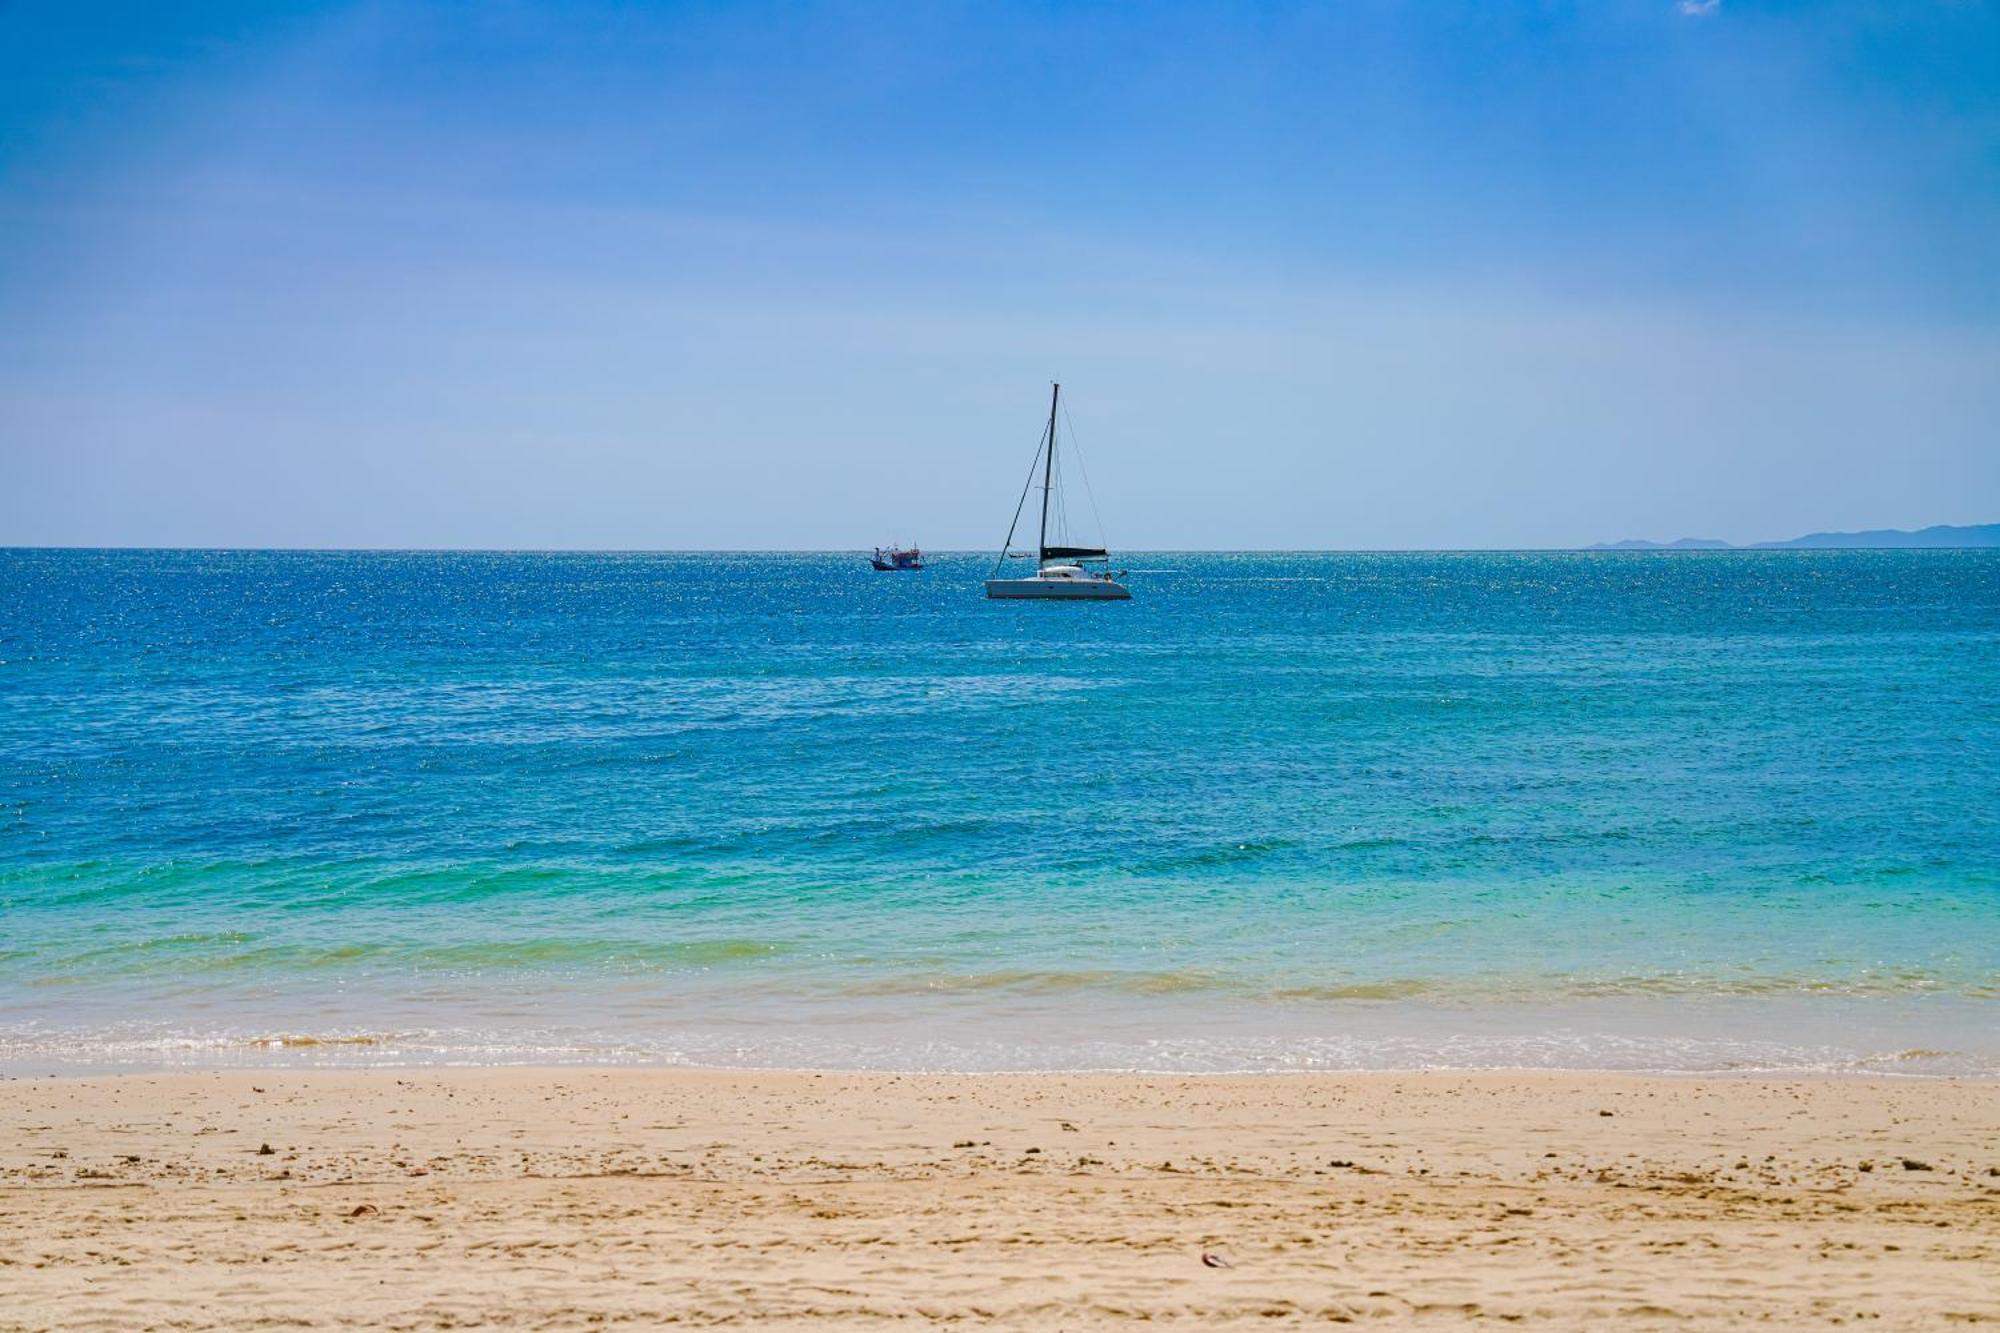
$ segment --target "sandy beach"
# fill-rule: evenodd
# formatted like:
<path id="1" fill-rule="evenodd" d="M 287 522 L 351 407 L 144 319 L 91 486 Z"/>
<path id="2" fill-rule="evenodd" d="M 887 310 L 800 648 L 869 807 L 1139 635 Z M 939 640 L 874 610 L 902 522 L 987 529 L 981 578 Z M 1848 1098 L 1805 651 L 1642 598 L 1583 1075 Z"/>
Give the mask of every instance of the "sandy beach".
<path id="1" fill-rule="evenodd" d="M 2000 1084 L 1973 1081 L 1708 1079 L 1551 1074 L 1432 1074 L 1201 1078 L 1129 1076 L 873 1076 L 645 1070 L 422 1069 L 351 1072 L 242 1071 L 0 1081 L 0 1327 L 13 1328 L 585 1326 L 799 1322 L 868 1326 L 924 1321 L 1070 1329 L 1153 1319 L 1207 1327 L 1331 1321 L 1426 1326 L 1493 1320 L 1566 1327 L 1616 1318 L 1624 1327 L 1817 1326 L 1857 1319 L 1886 1328 L 2000 1320 Z"/>

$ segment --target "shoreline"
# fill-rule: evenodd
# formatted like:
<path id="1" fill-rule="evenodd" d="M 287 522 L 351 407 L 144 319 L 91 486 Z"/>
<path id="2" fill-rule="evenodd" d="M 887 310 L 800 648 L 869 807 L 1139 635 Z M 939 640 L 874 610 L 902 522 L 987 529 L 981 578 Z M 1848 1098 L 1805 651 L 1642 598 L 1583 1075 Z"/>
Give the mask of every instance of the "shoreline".
<path id="1" fill-rule="evenodd" d="M 1194 1070 L 1170 1068 L 1084 1068 L 962 1069 L 761 1065 L 676 1064 L 638 1060 L 578 1060 L 499 1062 L 435 1060 L 369 1063 L 174 1063 L 11 1069 L 0 1065 L 0 1084 L 55 1080 L 76 1081 L 250 1075 L 326 1077 L 455 1075 L 476 1073 L 570 1075 L 587 1073 L 794 1078 L 1021 1080 L 1184 1080 L 1193 1082 L 1315 1079 L 1430 1078 L 1483 1078 L 1628 1079 L 1679 1082 L 1885 1082 L 1990 1084 L 2000 1088 L 2000 1070 L 1946 1071 L 1804 1067 L 1749 1067 L 1734 1069 L 1613 1068 L 1513 1065 L 1460 1066 L 1422 1065 L 1357 1068 L 1259 1068 Z"/>
<path id="2" fill-rule="evenodd" d="M 488 1004 L 476 1022 L 419 1021 L 416 1014 L 301 1013 L 294 1002 L 252 1024 L 213 1013 L 200 1020 L 134 1003 L 121 1021 L 49 1023 L 17 1003 L 0 1030 L 0 1073 L 67 1076 L 176 1070 L 521 1067 L 716 1069 L 766 1073 L 1246 1075 L 1512 1071 L 1652 1074 L 1703 1077 L 1833 1075 L 2000 1078 L 2000 1049 L 1990 997 L 1928 995 L 1899 1002 L 1818 996 L 1771 999 L 1594 1001 L 1587 1004 L 1441 1007 L 1401 1001 L 1326 1008 L 1270 1009 L 1174 999 L 1127 1003 L 905 1004 L 854 1009 L 806 999 L 786 1007 L 729 993 L 725 986 L 701 1013 L 670 997 L 540 996 L 536 1026 Z M 600 1019 L 586 1023 L 572 1012 L 592 997 L 605 1001 Z M 341 995 L 350 1012 L 368 1000 Z"/>
<path id="3" fill-rule="evenodd" d="M 1162 1318 L 1224 1327 L 1379 1317 L 1414 1327 L 1496 1317 L 1573 1328 L 1609 1317 L 1644 1326 L 1820 1325 L 1857 1316 L 1890 1328 L 2000 1318 L 2000 1081 L 1935 1076 L 1573 1073 L 1526 1071 L 1251 1074 L 865 1074 L 576 1066 L 431 1068 L 250 1069 L 0 1079 L 0 1241 L 0 1328 L 514 1323 L 553 1327 L 772 1319 L 858 1327 L 945 1320 L 1002 1327 L 1077 1328 Z"/>

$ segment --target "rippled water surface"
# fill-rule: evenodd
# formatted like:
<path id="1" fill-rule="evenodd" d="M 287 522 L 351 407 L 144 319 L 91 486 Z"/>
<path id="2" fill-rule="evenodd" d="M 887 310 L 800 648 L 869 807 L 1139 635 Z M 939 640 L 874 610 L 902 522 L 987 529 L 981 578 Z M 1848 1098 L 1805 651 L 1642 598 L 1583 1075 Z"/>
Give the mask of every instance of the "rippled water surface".
<path id="1" fill-rule="evenodd" d="M 1129 604 L 987 603 L 981 557 L 940 558 L 923 574 L 876 575 L 855 555 L 490 555 L 0 552 L 0 1066 L 17 1069 L 172 1062 L 612 1059 L 858 1067 L 1235 1069 L 1486 1064 L 1610 1067 L 2000 1070 L 2000 552 L 1140 556 Z"/>

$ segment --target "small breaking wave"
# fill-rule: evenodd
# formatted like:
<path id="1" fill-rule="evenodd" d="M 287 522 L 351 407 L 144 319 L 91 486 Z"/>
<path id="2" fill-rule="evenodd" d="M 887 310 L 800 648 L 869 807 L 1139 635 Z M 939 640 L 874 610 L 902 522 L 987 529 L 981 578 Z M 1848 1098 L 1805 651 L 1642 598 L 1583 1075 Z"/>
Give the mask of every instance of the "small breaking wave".
<path id="1" fill-rule="evenodd" d="M 1216 969 L 1130 970 L 1109 968 L 1025 969 L 977 971 L 912 970 L 831 985 L 838 994 L 854 997 L 990 992 L 1049 994 L 1092 991 L 1137 996 L 1208 994 L 1246 1000 L 1288 1004 L 1419 1001 L 1449 1004 L 1514 1005 L 1660 999 L 1774 1000 L 1792 998 L 1884 999 L 1940 996 L 1984 1001 L 2000 995 L 2000 985 L 1977 981 L 1955 981 L 1928 973 L 1902 972 L 1843 978 L 1784 975 L 1721 977 L 1674 973 L 1643 973 L 1615 976 L 1544 975 L 1520 977 L 1473 976 L 1452 978 L 1372 977 L 1284 981 Z"/>
<path id="2" fill-rule="evenodd" d="M 1095 990 L 1121 992 L 1132 995 L 1157 995 L 1230 989 L 1229 984 L 1211 973 L 1196 971 L 1174 972 L 1124 972 L 1112 970 L 1050 970 L 1006 969 L 975 973 L 916 973 L 882 977 L 851 984 L 840 989 L 844 995 L 859 997 L 934 994 L 942 992 L 1006 991 L 1027 994 L 1055 994 Z"/>
<path id="3" fill-rule="evenodd" d="M 1853 1076 L 1992 1079 L 2000 1076 L 2000 1052 L 1913 1046 L 1870 1055 L 1824 1041 L 1743 1037 L 1715 1031 L 1672 1034 L 1565 1028 L 1477 1035 L 1455 1030 L 1123 1035 L 1071 1031 L 1058 1038 L 957 1027 L 909 1028 L 886 1032 L 773 1023 L 752 1030 L 678 1027 L 624 1035 L 584 1030 L 491 1031 L 471 1029 L 400 1032 L 333 1031 L 251 1035 L 96 1032 L 0 1033 L 0 1068 L 33 1073 L 108 1073 L 152 1069 L 600 1066 L 954 1073 L 1124 1073 L 1170 1075 L 1542 1070 L 1738 1076 Z"/>
<path id="4" fill-rule="evenodd" d="M 1388 1001 L 1414 999 L 1436 994 L 1439 989 L 1435 984 L 1415 979 L 1391 980 L 1283 988 L 1272 992 L 1272 998 L 1282 1001 Z"/>

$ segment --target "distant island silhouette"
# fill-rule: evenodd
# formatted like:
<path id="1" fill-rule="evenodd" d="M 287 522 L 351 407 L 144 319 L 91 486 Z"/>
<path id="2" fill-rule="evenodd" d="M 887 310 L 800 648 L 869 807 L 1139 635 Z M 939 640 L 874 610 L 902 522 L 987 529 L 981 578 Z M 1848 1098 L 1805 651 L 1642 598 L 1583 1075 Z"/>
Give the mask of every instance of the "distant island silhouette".
<path id="1" fill-rule="evenodd" d="M 1888 529 L 1850 532 L 1816 532 L 1788 540 L 1750 543 L 1741 546 L 1716 539 L 1683 537 L 1667 543 L 1632 539 L 1596 544 L 1583 548 L 1592 551 L 1814 549 L 1963 548 L 2000 547 L 2000 523 L 1961 526 L 1937 525 L 1913 531 Z"/>

